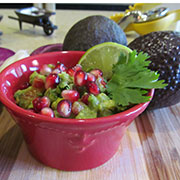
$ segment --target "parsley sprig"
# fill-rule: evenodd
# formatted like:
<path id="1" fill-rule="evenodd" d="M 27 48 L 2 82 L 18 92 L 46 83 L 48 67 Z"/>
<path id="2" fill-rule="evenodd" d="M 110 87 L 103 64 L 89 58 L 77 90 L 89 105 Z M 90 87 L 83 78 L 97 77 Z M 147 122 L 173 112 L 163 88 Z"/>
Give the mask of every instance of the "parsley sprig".
<path id="1" fill-rule="evenodd" d="M 113 73 L 112 78 L 108 81 L 107 86 L 107 90 L 112 99 L 116 102 L 117 105 L 126 106 L 133 104 L 137 104 L 146 102 L 150 100 L 150 97 L 145 95 L 148 93 L 147 89 L 159 88 L 163 88 L 167 85 L 165 83 L 164 85 L 164 80 L 158 80 L 159 76 L 158 72 L 152 71 L 148 68 L 148 67 L 151 62 L 146 60 L 150 57 L 145 53 L 141 52 L 139 54 L 134 50 L 133 52 L 129 54 L 129 58 L 128 62 L 126 59 L 127 57 L 123 54 L 120 55 L 119 60 L 113 67 Z"/>

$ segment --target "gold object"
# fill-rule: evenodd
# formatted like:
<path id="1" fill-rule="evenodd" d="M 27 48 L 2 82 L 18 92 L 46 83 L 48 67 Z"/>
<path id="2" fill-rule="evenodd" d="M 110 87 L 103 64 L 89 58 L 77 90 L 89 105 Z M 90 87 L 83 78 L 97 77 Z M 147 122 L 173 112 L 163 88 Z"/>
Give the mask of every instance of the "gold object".
<path id="1" fill-rule="evenodd" d="M 158 19 L 153 20 L 149 21 L 142 22 L 136 23 L 132 23 L 127 26 L 124 30 L 126 32 L 130 31 L 134 31 L 141 35 L 142 35 L 155 31 L 161 31 L 167 29 L 172 23 L 177 21 L 180 20 L 180 9 L 177 10 L 169 11 L 166 15 Z M 151 9 L 155 7 L 160 4 L 153 4 L 139 3 L 132 6 L 130 6 L 128 10 L 125 11 L 126 13 L 131 11 L 138 10 L 144 12 Z M 109 17 L 116 22 L 118 22 L 124 17 L 124 13 L 119 13 Z"/>
<path id="2" fill-rule="evenodd" d="M 124 14 L 129 12 L 132 11 L 137 11 L 135 10 L 139 11 L 144 12 L 154 8 L 155 7 L 161 4 L 162 3 L 137 3 L 132 6 L 130 4 L 129 9 L 126 10 L 125 13 L 118 13 L 111 16 L 110 15 L 110 19 L 115 20 L 113 21 L 118 22 L 123 16 L 124 18 Z"/>

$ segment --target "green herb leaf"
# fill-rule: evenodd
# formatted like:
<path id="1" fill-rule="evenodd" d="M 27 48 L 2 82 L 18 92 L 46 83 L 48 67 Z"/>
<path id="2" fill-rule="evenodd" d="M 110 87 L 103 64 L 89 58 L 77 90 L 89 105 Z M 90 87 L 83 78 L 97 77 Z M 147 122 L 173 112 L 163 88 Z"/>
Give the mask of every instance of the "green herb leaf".
<path id="1" fill-rule="evenodd" d="M 156 72 L 152 71 L 149 69 L 148 70 L 148 66 L 151 62 L 146 60 L 150 57 L 146 53 L 140 52 L 138 55 L 136 51 L 132 51 L 134 52 L 130 53 L 128 63 L 126 60 L 126 56 L 123 54 L 120 55 L 119 60 L 117 64 L 113 66 L 113 74 L 111 79 L 107 84 L 107 90 L 112 98 L 118 105 L 127 106 L 131 104 L 137 104 L 146 102 L 150 100 L 150 97 L 146 96 L 147 91 L 144 89 L 160 88 L 164 88 L 167 84 L 163 84 L 164 80 L 158 80 L 159 76 L 160 75 Z"/>

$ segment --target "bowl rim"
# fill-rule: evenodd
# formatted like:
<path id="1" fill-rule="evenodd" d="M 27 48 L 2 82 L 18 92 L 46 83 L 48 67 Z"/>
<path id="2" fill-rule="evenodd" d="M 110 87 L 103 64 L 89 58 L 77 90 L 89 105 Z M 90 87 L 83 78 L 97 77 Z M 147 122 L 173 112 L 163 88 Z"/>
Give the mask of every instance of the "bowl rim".
<path id="1" fill-rule="evenodd" d="M 150 89 L 147 95 L 150 96 L 150 101 L 143 103 L 138 104 L 126 110 L 109 116 L 93 118 L 86 119 L 82 119 L 62 118 L 53 118 L 41 115 L 27 110 L 20 107 L 16 104 L 7 98 L 4 94 L 2 90 L 2 86 L 3 82 L 2 78 L 0 78 L 0 91 L 1 97 L 0 95 L 0 100 L 6 107 L 12 111 L 22 115 L 25 117 L 32 118 L 38 122 L 46 122 L 59 124 L 63 123 L 74 124 L 97 123 L 101 123 L 115 121 L 119 119 L 120 116 L 122 120 L 125 117 L 131 116 L 130 115 L 140 111 L 140 110 L 145 108 L 150 102 L 154 94 L 154 89 Z M 31 58 L 37 58 L 40 56 L 45 56 L 49 54 L 64 53 L 62 54 L 73 53 L 78 54 L 82 54 L 85 52 L 81 51 L 58 51 L 54 52 L 49 52 L 32 56 L 27 57 L 17 61 L 13 63 L 1 71 L 0 76 L 1 76 L 5 75 L 7 71 L 11 69 L 14 65 L 19 64 L 22 62 L 26 61 Z"/>

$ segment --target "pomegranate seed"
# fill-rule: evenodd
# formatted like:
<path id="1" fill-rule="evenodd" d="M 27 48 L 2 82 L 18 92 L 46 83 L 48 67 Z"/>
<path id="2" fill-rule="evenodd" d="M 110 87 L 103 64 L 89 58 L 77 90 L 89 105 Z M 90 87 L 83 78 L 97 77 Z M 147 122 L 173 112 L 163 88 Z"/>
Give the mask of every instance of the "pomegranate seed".
<path id="1" fill-rule="evenodd" d="M 106 88 L 106 81 L 105 83 L 104 78 L 99 76 L 97 80 L 98 82 L 97 83 L 99 86 L 99 82 L 103 87 L 104 88 Z"/>
<path id="2" fill-rule="evenodd" d="M 57 88 L 55 87 L 59 84 L 60 80 L 60 77 L 56 74 L 49 74 L 46 78 L 45 87 L 46 89 L 51 88 Z"/>
<path id="3" fill-rule="evenodd" d="M 82 69 L 81 65 L 77 64 L 77 65 L 73 67 L 68 69 L 67 72 L 70 76 L 74 76 L 77 71 L 82 70 Z"/>
<path id="4" fill-rule="evenodd" d="M 74 76 L 75 72 L 72 68 L 69 68 L 67 71 L 67 72 L 70 76 Z"/>
<path id="5" fill-rule="evenodd" d="M 37 97 L 37 98 L 33 100 L 33 107 L 36 112 L 40 112 L 42 108 L 47 107 L 51 106 L 50 105 L 50 101 L 48 97 L 44 96 L 45 97 Z"/>
<path id="6" fill-rule="evenodd" d="M 45 64 L 41 67 L 40 72 L 40 74 L 45 75 L 49 75 L 52 71 L 52 69 L 46 64 Z"/>
<path id="7" fill-rule="evenodd" d="M 73 102 L 78 100 L 79 98 L 79 92 L 75 90 L 63 90 L 61 94 L 61 96 L 65 99 L 70 100 L 73 104 Z"/>
<path id="8" fill-rule="evenodd" d="M 41 98 L 41 102 L 45 105 L 47 106 L 45 107 L 49 107 L 50 105 L 50 99 L 48 97 L 44 96 Z"/>
<path id="9" fill-rule="evenodd" d="M 83 108 L 84 110 L 84 104 L 81 102 L 76 101 L 76 102 L 73 103 L 72 107 L 72 111 L 74 115 L 80 114 L 79 113 Z"/>
<path id="10" fill-rule="evenodd" d="M 81 101 L 87 105 L 89 104 L 88 99 L 90 94 L 85 93 L 81 98 Z"/>
<path id="11" fill-rule="evenodd" d="M 52 72 L 52 74 L 58 74 L 62 72 L 58 69 L 54 69 Z"/>
<path id="12" fill-rule="evenodd" d="M 28 88 L 30 86 L 29 82 L 24 82 L 26 83 L 21 84 L 19 89 L 22 90 Z"/>
<path id="13" fill-rule="evenodd" d="M 101 83 L 104 87 L 105 88 L 107 83 L 103 80 L 102 79 Z"/>
<path id="14" fill-rule="evenodd" d="M 67 67 L 63 64 L 59 62 L 58 62 L 55 68 L 55 69 L 59 69 L 61 73 L 62 72 L 65 72 L 67 69 Z"/>
<path id="15" fill-rule="evenodd" d="M 95 95 L 98 95 L 100 92 L 100 90 L 98 86 L 95 82 L 88 82 L 87 84 L 87 88 L 90 94 L 91 93 Z"/>
<path id="16" fill-rule="evenodd" d="M 79 64 L 77 64 L 77 65 L 73 67 L 73 70 L 76 72 L 80 70 L 82 70 L 82 66 Z"/>
<path id="17" fill-rule="evenodd" d="M 74 81 L 75 85 L 80 86 L 82 86 L 86 84 L 87 80 L 87 75 L 84 71 L 80 70 L 76 72 L 74 76 Z"/>
<path id="18" fill-rule="evenodd" d="M 89 72 L 94 75 L 95 75 L 96 78 L 100 77 L 98 76 L 103 76 L 103 72 L 101 70 L 97 69 L 94 69 Z"/>
<path id="19" fill-rule="evenodd" d="M 42 108 L 40 113 L 43 115 L 50 117 L 54 117 L 54 113 L 52 109 L 48 107 L 44 107 L 46 108 Z"/>
<path id="20" fill-rule="evenodd" d="M 96 80 L 96 78 L 94 74 L 88 73 L 87 74 L 87 81 L 90 82 L 95 82 Z"/>
<path id="21" fill-rule="evenodd" d="M 36 76 L 33 81 L 33 82 L 32 86 L 36 88 L 41 89 L 45 87 L 45 85 L 44 80 L 39 78 Z"/>
<path id="22" fill-rule="evenodd" d="M 58 103 L 57 108 L 57 110 L 59 114 L 63 117 L 69 117 L 71 115 L 72 105 L 71 101 L 67 100 L 62 100 Z"/>

